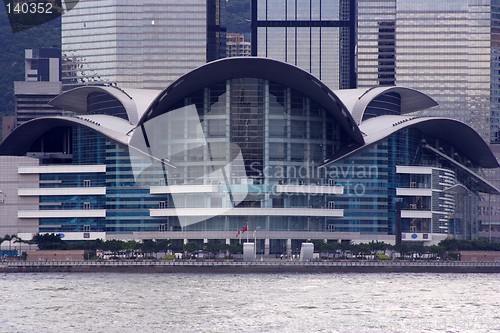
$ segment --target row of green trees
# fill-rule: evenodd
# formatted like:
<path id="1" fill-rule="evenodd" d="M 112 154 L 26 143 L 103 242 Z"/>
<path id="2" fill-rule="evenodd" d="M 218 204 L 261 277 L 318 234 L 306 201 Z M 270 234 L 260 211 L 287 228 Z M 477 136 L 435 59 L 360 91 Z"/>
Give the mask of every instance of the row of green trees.
<path id="1" fill-rule="evenodd" d="M 192 254 L 200 250 L 215 255 L 222 252 L 233 254 L 242 252 L 242 246 L 238 244 L 230 245 L 215 243 L 207 243 L 203 244 L 196 242 L 190 242 L 183 244 L 182 240 L 157 240 L 147 239 L 140 242 L 132 240 L 125 241 L 119 240 L 110 240 L 104 241 L 100 239 L 87 241 L 65 241 L 57 234 L 46 234 L 42 235 L 36 235 L 33 240 L 40 250 L 85 250 L 91 252 L 95 252 L 99 250 L 116 254 L 124 254 L 132 256 L 139 253 L 151 256 L 158 253 L 172 252 L 176 252 Z"/>
<path id="2" fill-rule="evenodd" d="M 220 253 L 231 254 L 242 253 L 242 244 L 227 244 L 212 242 L 207 243 L 195 242 L 190 242 L 183 244 L 182 240 L 145 240 L 141 242 L 133 241 L 109 240 L 73 241 L 69 242 L 62 239 L 59 234 L 36 235 L 31 241 L 25 241 L 13 235 L 6 235 L 0 238 L 0 242 L 9 241 L 9 253 L 15 243 L 24 243 L 30 246 L 37 245 L 40 250 L 85 250 L 93 253 L 99 250 L 116 254 L 125 254 L 132 255 L 140 253 L 150 256 L 157 253 L 174 252 L 193 254 L 199 251 L 203 251 L 208 254 L 216 255 Z M 355 244 L 346 242 L 339 243 L 335 242 L 325 243 L 321 241 L 314 241 L 315 251 L 325 254 L 332 253 L 350 253 L 355 256 L 362 256 L 373 255 L 387 251 L 394 251 L 400 253 L 403 258 L 414 255 L 430 254 L 444 258 L 451 252 L 464 251 L 500 251 L 500 242 L 490 242 L 482 240 L 466 240 L 447 239 L 442 241 L 438 245 L 426 246 L 419 243 L 405 243 L 396 246 L 381 242 L 375 242 Z"/>
<path id="3" fill-rule="evenodd" d="M 465 251 L 500 251 L 500 242 L 490 242 L 483 240 L 468 240 L 446 239 L 435 245 L 429 246 L 425 246 L 420 243 L 411 243 L 407 242 L 399 245 L 392 245 L 382 242 L 358 243 L 360 244 L 346 243 L 326 243 L 319 241 L 314 241 L 315 251 L 323 253 L 344 253 L 349 252 L 355 255 L 364 256 L 369 255 L 373 255 L 387 251 L 392 251 L 400 253 L 402 257 L 406 257 L 416 255 L 420 256 L 424 254 L 429 254 L 445 258 L 450 252 Z"/>
<path id="4" fill-rule="evenodd" d="M 9 243 L 9 253 L 11 253 L 13 245 L 13 244 L 20 243 L 28 244 L 30 247 L 36 244 L 35 240 L 32 240 L 26 241 L 20 238 L 15 235 L 10 235 L 6 234 L 5 236 L 1 237 L 0 238 L 0 243 L 1 245 L 4 241 L 8 241 Z"/>

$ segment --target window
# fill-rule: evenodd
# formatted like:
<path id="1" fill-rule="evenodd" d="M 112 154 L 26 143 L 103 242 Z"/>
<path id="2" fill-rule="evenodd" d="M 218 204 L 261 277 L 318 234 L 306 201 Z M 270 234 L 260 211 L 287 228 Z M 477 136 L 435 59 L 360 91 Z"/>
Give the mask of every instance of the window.
<path id="1" fill-rule="evenodd" d="M 158 229 L 161 233 L 162 232 L 168 231 L 168 224 L 159 224 Z"/>
<path id="2" fill-rule="evenodd" d="M 159 201 L 159 209 L 164 209 L 168 207 L 167 202 L 165 201 Z"/>
<path id="3" fill-rule="evenodd" d="M 83 209 L 86 210 L 90 210 L 91 208 L 91 203 L 89 202 L 84 202 L 83 205 Z"/>
<path id="4" fill-rule="evenodd" d="M 83 232 L 90 232 L 90 225 L 83 225 Z"/>
<path id="5" fill-rule="evenodd" d="M 286 156 L 287 144 L 285 143 L 278 143 L 273 142 L 269 143 L 269 159 L 275 161 L 280 161 L 285 160 Z"/>
<path id="6" fill-rule="evenodd" d="M 335 202 L 333 201 L 328 201 L 328 209 L 335 209 Z"/>
<path id="7" fill-rule="evenodd" d="M 91 187 L 91 180 L 87 180 L 89 179 L 83 181 L 83 186 L 86 187 Z"/>
<path id="8" fill-rule="evenodd" d="M 226 120 L 224 119 L 209 119 L 208 122 L 208 133 L 209 137 L 225 137 L 226 133 Z"/>

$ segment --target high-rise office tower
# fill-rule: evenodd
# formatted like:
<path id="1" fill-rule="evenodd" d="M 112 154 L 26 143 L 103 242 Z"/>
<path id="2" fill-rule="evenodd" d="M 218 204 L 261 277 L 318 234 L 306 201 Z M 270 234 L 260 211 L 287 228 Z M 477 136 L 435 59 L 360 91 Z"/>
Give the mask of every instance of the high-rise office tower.
<path id="1" fill-rule="evenodd" d="M 492 38 L 495 7 L 491 5 L 496 0 L 465 0 L 443 1 L 424 0 L 420 1 L 406 0 L 358 0 L 358 50 L 357 55 L 358 87 L 370 87 L 374 85 L 390 85 L 394 84 L 411 87 L 427 93 L 439 103 L 438 107 L 425 111 L 426 115 L 447 116 L 462 120 L 475 128 L 488 143 L 495 131 L 490 132 L 490 117 L 496 107 L 490 101 L 495 89 L 490 90 L 490 85 L 496 80 L 498 75 L 495 71 L 494 50 L 492 46 Z"/>
<path id="2" fill-rule="evenodd" d="M 133 88 L 161 89 L 185 73 L 205 63 L 225 56 L 225 0 L 147 0 L 143 1 L 119 0 L 80 0 L 74 8 L 62 16 L 63 82 L 64 89 L 80 85 L 101 83 Z"/>
<path id="3" fill-rule="evenodd" d="M 355 48 L 355 40 L 356 4 L 354 0 L 313 0 L 252 0 L 252 55 L 267 57 L 293 64 L 309 72 L 333 89 L 346 88 L 352 88 L 356 87 L 355 62 L 354 54 Z"/>
<path id="4" fill-rule="evenodd" d="M 358 0 L 357 70 L 359 87 L 370 87 L 374 85 L 398 85 L 411 87 L 428 94 L 440 104 L 436 107 L 418 113 L 421 115 L 446 116 L 465 122 L 478 131 L 485 141 L 490 143 L 496 157 L 500 159 L 500 0 L 462 0 L 444 1 L 422 0 Z M 500 224 L 500 203 L 497 198 L 483 198 L 481 216 L 484 231 L 491 224 Z M 500 186 L 500 174 L 493 170 L 483 174 L 498 187 Z"/>

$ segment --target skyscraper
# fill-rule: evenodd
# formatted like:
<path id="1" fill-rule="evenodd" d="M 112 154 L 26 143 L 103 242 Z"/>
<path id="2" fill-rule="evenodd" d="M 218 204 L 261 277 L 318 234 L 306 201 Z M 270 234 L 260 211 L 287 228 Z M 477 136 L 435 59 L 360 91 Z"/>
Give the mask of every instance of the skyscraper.
<path id="1" fill-rule="evenodd" d="M 225 25 L 224 21 L 225 1 L 221 0 L 148 0 L 139 2 L 128 0 L 80 0 L 76 7 L 62 16 L 63 83 L 64 89 L 79 85 L 108 83 L 122 87 L 158 89 L 163 88 L 183 74 L 205 63 L 225 56 Z"/>
<path id="2" fill-rule="evenodd" d="M 356 84 L 354 53 L 355 49 L 355 40 L 356 4 L 354 0 L 341 0 L 337 1 L 325 0 L 252 0 L 252 55 L 267 57 L 293 64 L 309 72 L 333 89 L 346 88 L 354 88 Z"/>
<path id="3" fill-rule="evenodd" d="M 411 0 L 358 0 L 358 87 L 369 87 L 375 85 L 402 85 L 417 89 L 430 95 L 439 103 L 438 107 L 425 111 L 426 115 L 438 115 L 452 117 L 466 122 L 476 129 L 486 141 L 490 142 L 490 116 L 493 108 L 490 102 L 490 84 L 494 78 L 492 55 L 495 53 L 490 43 L 492 31 L 493 0 L 474 1 L 470 0 L 441 1 L 423 0 L 418 2 Z"/>
<path id="4" fill-rule="evenodd" d="M 421 115 L 444 116 L 465 122 L 474 128 L 490 146 L 498 160 L 500 153 L 500 119 L 500 55 L 499 28 L 500 0 L 415 1 L 411 0 L 358 0 L 358 33 L 357 66 L 359 87 L 369 87 L 375 85 L 398 85 L 411 87 L 429 95 L 439 103 L 437 107 L 417 112 Z M 483 197 L 481 219 L 484 231 L 486 225 L 497 224 L 500 219 L 500 203 L 496 197 L 491 197 L 493 209 L 490 205 L 490 198 Z M 499 188 L 500 176 L 496 170 L 491 170 L 483 174 Z M 493 217 L 489 214 L 493 210 Z"/>

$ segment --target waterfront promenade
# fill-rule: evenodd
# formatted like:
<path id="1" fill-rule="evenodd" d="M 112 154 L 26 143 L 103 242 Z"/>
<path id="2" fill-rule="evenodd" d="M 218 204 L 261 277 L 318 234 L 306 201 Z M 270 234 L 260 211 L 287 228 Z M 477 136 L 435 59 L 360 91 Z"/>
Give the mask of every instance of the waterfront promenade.
<path id="1" fill-rule="evenodd" d="M 363 273 L 417 272 L 427 273 L 500 273 L 500 262 L 470 262 L 428 261 L 382 260 L 378 261 L 366 260 L 318 261 L 305 262 L 277 260 L 248 262 L 240 261 L 214 261 L 210 260 L 200 261 L 181 260 L 177 261 L 155 260 L 130 261 L 126 260 L 107 261 L 8 261 L 0 262 L 0 273 L 47 272 L 109 272 L 138 273 L 227 273 L 231 274 L 246 273 L 352 273 L 358 272 Z"/>

